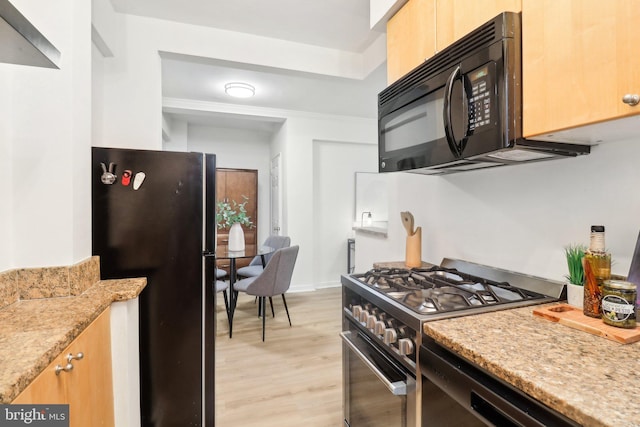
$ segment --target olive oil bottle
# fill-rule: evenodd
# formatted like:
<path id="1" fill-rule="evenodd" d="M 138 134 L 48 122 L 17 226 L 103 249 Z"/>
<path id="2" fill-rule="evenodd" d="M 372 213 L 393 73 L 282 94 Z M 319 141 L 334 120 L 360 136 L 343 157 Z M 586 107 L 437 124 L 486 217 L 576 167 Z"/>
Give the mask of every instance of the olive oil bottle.
<path id="1" fill-rule="evenodd" d="M 584 273 L 585 277 L 584 290 L 584 298 L 583 313 L 588 316 L 597 318 L 601 318 L 602 314 L 601 306 L 603 283 L 611 278 L 611 254 L 606 251 L 604 235 L 605 230 L 604 226 L 598 225 L 591 226 L 590 243 L 589 249 L 585 253 L 583 260 Z"/>

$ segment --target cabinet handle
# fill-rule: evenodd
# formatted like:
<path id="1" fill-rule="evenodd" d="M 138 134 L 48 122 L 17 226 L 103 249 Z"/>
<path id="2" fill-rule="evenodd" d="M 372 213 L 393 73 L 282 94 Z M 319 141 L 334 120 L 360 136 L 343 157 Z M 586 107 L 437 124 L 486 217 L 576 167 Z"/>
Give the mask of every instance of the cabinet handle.
<path id="1" fill-rule="evenodd" d="M 70 363 L 67 364 L 67 365 L 63 367 L 60 365 L 56 365 L 55 368 L 55 373 L 56 375 L 60 375 L 61 372 L 71 372 L 73 369 L 73 365 Z"/>
<path id="2" fill-rule="evenodd" d="M 623 103 L 628 104 L 626 105 L 634 106 L 640 103 L 640 95 L 636 94 L 625 94 L 622 99 Z"/>
<path id="3" fill-rule="evenodd" d="M 74 360 L 82 360 L 84 356 L 85 355 L 81 352 L 78 352 L 75 356 L 71 353 L 70 352 L 67 356 L 67 360 L 69 364 Z"/>

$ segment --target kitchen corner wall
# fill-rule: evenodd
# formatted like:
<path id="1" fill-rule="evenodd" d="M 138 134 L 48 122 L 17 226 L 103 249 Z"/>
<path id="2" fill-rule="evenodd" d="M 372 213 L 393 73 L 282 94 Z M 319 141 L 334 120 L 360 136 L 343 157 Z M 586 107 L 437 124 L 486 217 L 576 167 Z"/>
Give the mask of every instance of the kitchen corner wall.
<path id="1" fill-rule="evenodd" d="M 91 3 L 84 0 L 37 1 L 27 0 L 12 0 L 12 4 L 62 52 L 59 70 L 0 63 L 0 110 L 3 118 L 0 127 L 0 170 L 2 206 L 0 210 L 0 271 L 16 267 L 41 267 L 55 265 L 70 265 L 91 255 L 89 177 L 91 105 Z"/>
<path id="2" fill-rule="evenodd" d="M 627 276 L 640 226 L 640 167 L 640 145 L 637 140 L 607 143 L 594 147 L 590 155 L 578 158 L 558 160 L 436 177 L 404 173 L 393 174 L 390 192 L 389 223 L 389 239 L 359 238 L 356 244 L 356 267 L 362 271 L 374 261 L 404 260 L 404 233 L 398 212 L 408 210 L 414 214 L 416 225 L 423 227 L 423 260 L 439 263 L 443 257 L 453 257 L 562 281 L 567 269 L 562 247 L 572 243 L 588 243 L 590 225 L 601 224 L 606 226 L 606 245 L 613 254 L 613 273 Z"/>

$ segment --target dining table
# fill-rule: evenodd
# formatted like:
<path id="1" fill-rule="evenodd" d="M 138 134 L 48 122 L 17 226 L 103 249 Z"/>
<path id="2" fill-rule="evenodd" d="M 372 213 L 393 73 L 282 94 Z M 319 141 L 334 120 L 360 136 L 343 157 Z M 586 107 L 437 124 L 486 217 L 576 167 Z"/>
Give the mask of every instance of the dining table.
<path id="1" fill-rule="evenodd" d="M 238 251 L 230 251 L 226 246 L 218 247 L 215 254 L 216 260 L 229 260 L 229 285 L 228 289 L 229 297 L 229 311 L 228 315 L 229 329 L 229 337 L 232 338 L 232 332 L 233 316 L 235 311 L 237 296 L 237 292 L 234 292 L 234 284 L 237 280 L 237 275 L 236 260 L 240 259 L 253 258 L 257 256 L 260 256 L 263 268 L 266 268 L 266 260 L 265 256 L 276 251 L 276 248 L 264 246 L 247 245 L 244 250 Z"/>

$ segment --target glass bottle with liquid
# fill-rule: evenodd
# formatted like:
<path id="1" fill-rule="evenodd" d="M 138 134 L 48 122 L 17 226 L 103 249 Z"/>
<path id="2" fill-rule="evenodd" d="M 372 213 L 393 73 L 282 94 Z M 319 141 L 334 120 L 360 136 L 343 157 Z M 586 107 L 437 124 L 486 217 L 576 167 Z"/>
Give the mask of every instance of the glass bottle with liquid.
<path id="1" fill-rule="evenodd" d="M 589 247 L 583 259 L 583 264 L 585 276 L 584 289 L 584 298 L 583 313 L 588 316 L 597 318 L 601 318 L 602 314 L 601 306 L 603 283 L 611 278 L 611 254 L 606 251 L 604 235 L 605 230 L 604 226 L 599 225 L 591 226 L 590 243 Z"/>

